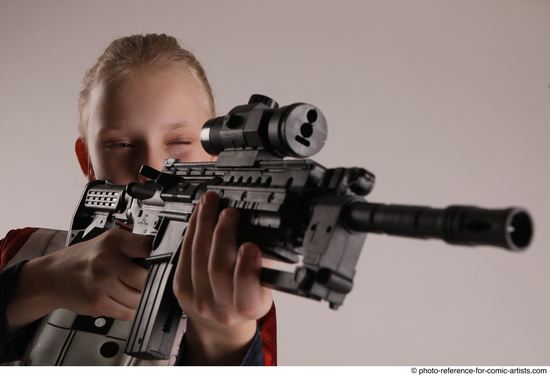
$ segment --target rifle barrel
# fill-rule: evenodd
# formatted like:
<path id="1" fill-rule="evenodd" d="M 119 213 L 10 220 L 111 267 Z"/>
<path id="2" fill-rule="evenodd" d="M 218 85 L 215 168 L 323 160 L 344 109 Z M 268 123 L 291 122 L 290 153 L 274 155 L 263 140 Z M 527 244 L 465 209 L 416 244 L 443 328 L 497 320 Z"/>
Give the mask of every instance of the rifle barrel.
<path id="1" fill-rule="evenodd" d="M 348 226 L 351 230 L 363 232 L 380 233 L 391 235 L 418 238 L 432 238 L 441 239 L 450 244 L 463 245 L 487 245 L 504 248 L 510 250 L 523 250 L 530 244 L 533 232 L 533 224 L 529 214 L 526 210 L 515 207 L 503 209 L 488 209 L 471 206 L 450 206 L 443 209 L 439 209 L 423 206 L 391 205 L 378 203 L 354 202 L 347 212 L 347 218 Z"/>

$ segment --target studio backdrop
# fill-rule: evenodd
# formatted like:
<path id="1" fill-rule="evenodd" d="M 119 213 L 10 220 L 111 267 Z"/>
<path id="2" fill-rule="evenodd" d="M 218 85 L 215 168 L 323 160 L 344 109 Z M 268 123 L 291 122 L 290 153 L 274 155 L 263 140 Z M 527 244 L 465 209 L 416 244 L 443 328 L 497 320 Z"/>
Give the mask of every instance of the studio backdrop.
<path id="1" fill-rule="evenodd" d="M 339 311 L 330 310 L 326 304 L 276 292 L 279 364 L 285 365 L 550 365 L 550 235 L 550 179 L 547 168 L 550 161 L 550 2 L 541 0 L 390 1 L 133 1 L 0 0 L 0 236 L 12 229 L 28 226 L 67 229 L 85 183 L 72 150 L 77 134 L 77 97 L 84 72 L 114 38 L 137 33 L 165 33 L 175 36 L 202 61 L 214 90 L 218 116 L 247 101 L 251 93 L 267 94 L 282 104 L 305 101 L 321 108 L 328 122 L 328 144 L 314 159 L 327 167 L 361 166 L 376 174 L 376 185 L 369 197 L 371 201 L 442 207 L 452 204 L 469 204 L 495 208 L 519 206 L 529 209 L 536 224 L 531 248 L 519 254 L 489 247 L 454 247 L 439 241 L 414 240 L 369 234 L 359 261 L 354 288 Z"/>

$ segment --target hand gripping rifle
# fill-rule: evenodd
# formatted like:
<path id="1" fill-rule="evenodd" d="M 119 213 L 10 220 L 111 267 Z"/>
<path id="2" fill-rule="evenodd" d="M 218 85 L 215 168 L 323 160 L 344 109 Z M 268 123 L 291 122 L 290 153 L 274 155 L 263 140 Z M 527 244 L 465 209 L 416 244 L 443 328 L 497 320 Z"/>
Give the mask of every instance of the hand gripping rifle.
<path id="1" fill-rule="evenodd" d="M 150 181 L 123 186 L 104 181 L 93 181 L 87 185 L 73 219 L 67 242 L 68 246 L 91 238 L 121 223 L 132 228 L 133 233 L 154 236 L 153 249 L 146 263 L 149 267 L 149 273 L 136 316 L 126 338 L 126 354 L 143 359 L 163 359 L 167 357 L 174 338 L 181 311 L 171 289 L 173 275 L 183 235 L 194 207 L 205 192 L 214 190 L 221 199 L 222 206 L 238 208 L 240 212 L 239 242 L 250 241 L 259 245 L 265 257 L 298 265 L 293 272 L 263 268 L 260 281 L 268 287 L 308 298 L 327 301 L 332 309 L 337 309 L 352 289 L 356 266 L 367 232 L 419 238 L 437 238 L 456 245 L 490 245 L 511 250 L 520 250 L 528 247 L 532 234 L 532 223 L 528 212 L 518 208 L 491 210 L 468 206 L 450 206 L 442 210 L 421 206 L 390 205 L 366 202 L 364 198 L 373 188 L 375 179 L 373 174 L 362 168 L 326 168 L 308 158 L 323 148 L 327 135 L 327 124 L 320 110 L 310 104 L 296 103 L 280 108 L 274 100 L 260 95 L 253 95 L 247 104 L 235 107 L 227 115 L 209 120 L 201 130 L 201 144 L 210 155 L 219 155 L 215 163 L 185 163 L 172 159 L 166 160 L 162 172 L 143 165 L 139 173 Z M 71 331 L 97 332 L 97 318 L 75 315 Z M 105 318 L 102 334 L 115 320 Z M 64 354 L 59 354 L 57 364 L 63 364 Z"/>

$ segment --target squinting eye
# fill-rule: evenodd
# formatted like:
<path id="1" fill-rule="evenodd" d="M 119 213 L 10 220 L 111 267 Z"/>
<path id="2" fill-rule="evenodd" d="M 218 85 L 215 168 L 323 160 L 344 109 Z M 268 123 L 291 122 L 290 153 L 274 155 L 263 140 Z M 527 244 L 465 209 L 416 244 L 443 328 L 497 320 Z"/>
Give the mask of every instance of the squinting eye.
<path id="1" fill-rule="evenodd" d="M 133 145 L 128 143 L 117 143 L 119 144 L 115 144 L 114 147 L 119 148 L 133 148 Z"/>
<path id="2" fill-rule="evenodd" d="M 167 143 L 170 145 L 189 145 L 193 143 L 189 141 L 180 140 L 182 141 L 175 141 Z"/>
<path id="3" fill-rule="evenodd" d="M 107 143 L 107 145 L 109 148 L 118 149 L 124 149 L 133 148 L 134 146 L 135 145 L 125 142 L 111 142 Z"/>

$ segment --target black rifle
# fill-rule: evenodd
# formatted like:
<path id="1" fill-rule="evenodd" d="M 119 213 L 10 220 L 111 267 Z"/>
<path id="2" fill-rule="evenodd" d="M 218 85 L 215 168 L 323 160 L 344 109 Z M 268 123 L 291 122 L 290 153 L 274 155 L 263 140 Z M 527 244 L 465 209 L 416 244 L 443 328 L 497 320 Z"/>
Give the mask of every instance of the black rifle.
<path id="1" fill-rule="evenodd" d="M 126 347 L 126 353 L 139 358 L 156 359 L 167 358 L 182 311 L 170 289 L 182 238 L 191 214 L 200 197 L 207 191 L 213 191 L 220 195 L 222 206 L 240 209 L 239 242 L 251 241 L 259 245 L 265 257 L 299 265 L 293 273 L 263 268 L 261 275 L 261 283 L 272 288 L 305 297 L 329 302 L 331 308 L 338 308 L 352 288 L 356 265 L 368 232 L 420 238 L 436 238 L 458 245 L 489 245 L 515 250 L 527 248 L 532 235 L 532 223 L 528 212 L 518 208 L 491 210 L 468 206 L 451 206 L 441 210 L 420 206 L 389 205 L 366 202 L 364 198 L 373 188 L 375 179 L 373 174 L 362 168 L 326 168 L 307 158 L 318 152 L 324 145 L 327 134 L 326 120 L 320 110 L 310 104 L 296 103 L 280 108 L 276 102 L 265 96 L 253 95 L 248 104 L 235 107 L 225 116 L 208 120 L 201 132 L 201 143 L 208 153 L 219 156 L 215 163 L 183 163 L 172 159 L 166 160 L 162 172 L 143 165 L 139 173 L 150 180 L 145 183 L 133 183 L 126 186 L 114 185 L 107 181 L 93 181 L 88 184 L 72 221 L 68 245 L 89 239 L 121 223 L 131 227 L 134 233 L 154 236 L 152 252 L 146 262 L 149 266 L 148 278 Z"/>

